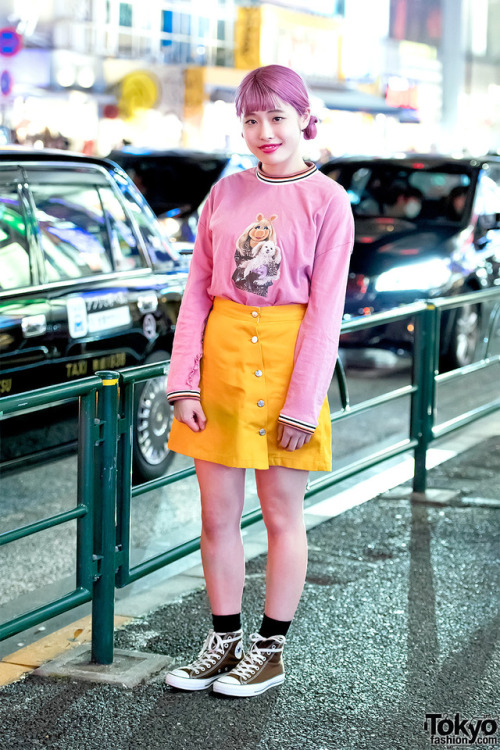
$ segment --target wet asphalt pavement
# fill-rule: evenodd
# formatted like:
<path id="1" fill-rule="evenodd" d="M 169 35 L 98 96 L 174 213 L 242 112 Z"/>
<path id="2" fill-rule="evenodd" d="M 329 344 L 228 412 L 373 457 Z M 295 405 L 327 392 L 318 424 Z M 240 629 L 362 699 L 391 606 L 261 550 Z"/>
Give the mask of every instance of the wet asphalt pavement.
<path id="1" fill-rule="evenodd" d="M 432 747 L 429 731 L 423 728 L 426 714 L 484 720 L 500 716 L 499 592 L 500 588 L 500 509 L 487 501 L 500 500 L 500 436 L 490 438 L 429 472 L 429 487 L 459 490 L 459 500 L 450 505 L 415 504 L 387 493 L 309 530 L 309 566 L 304 592 L 285 647 L 286 683 L 256 698 L 232 699 L 206 692 L 184 693 L 165 686 L 162 674 L 133 689 L 30 676 L 0 690 L 0 749 L 5 750 L 33 750 L 40 747 L 61 750 L 355 750 L 418 750 Z M 190 660 L 198 653 L 211 622 L 205 590 L 191 593 L 178 602 L 160 608 L 116 633 L 115 647 L 160 653 Z M 248 561 L 242 624 L 247 635 L 259 627 L 264 599 L 265 555 Z"/>

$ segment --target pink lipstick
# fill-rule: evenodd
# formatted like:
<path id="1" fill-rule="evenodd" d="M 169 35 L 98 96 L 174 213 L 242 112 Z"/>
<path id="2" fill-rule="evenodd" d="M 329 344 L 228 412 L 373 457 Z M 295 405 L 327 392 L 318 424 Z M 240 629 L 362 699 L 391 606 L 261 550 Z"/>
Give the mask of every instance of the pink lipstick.
<path id="1" fill-rule="evenodd" d="M 267 145 L 261 146 L 260 149 L 261 150 L 265 153 L 271 153 L 275 151 L 279 148 L 281 144 L 269 144 Z"/>

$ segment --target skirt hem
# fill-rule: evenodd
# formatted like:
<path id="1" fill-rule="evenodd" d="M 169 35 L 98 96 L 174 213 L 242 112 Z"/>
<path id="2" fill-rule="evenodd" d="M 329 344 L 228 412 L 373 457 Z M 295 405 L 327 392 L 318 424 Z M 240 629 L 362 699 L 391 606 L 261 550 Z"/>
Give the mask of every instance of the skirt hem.
<path id="1" fill-rule="evenodd" d="M 330 472 L 332 469 L 331 461 L 326 460 L 322 461 L 307 460 L 301 456 L 275 456 L 269 455 L 268 465 L 258 461 L 253 462 L 249 460 L 230 460 L 225 456 L 214 455 L 213 452 L 202 455 L 202 451 L 197 455 L 193 455 L 195 451 L 186 452 L 182 450 L 177 450 L 169 445 L 170 449 L 179 454 L 187 456 L 192 458 L 222 465 L 232 468 L 239 468 L 259 470 L 266 470 L 273 466 L 282 466 L 286 468 L 290 468 L 308 471 L 325 471 Z"/>

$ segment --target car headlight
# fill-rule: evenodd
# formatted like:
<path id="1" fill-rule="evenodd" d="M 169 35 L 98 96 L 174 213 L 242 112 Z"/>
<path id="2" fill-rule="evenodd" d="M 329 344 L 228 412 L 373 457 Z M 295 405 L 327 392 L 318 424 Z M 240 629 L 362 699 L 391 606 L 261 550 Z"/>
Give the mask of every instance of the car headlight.
<path id="1" fill-rule="evenodd" d="M 444 285 L 450 278 L 450 271 L 448 263 L 445 259 L 435 258 L 427 261 L 393 268 L 385 272 L 381 273 L 375 282 L 375 289 L 379 292 L 422 290 L 436 289 Z"/>

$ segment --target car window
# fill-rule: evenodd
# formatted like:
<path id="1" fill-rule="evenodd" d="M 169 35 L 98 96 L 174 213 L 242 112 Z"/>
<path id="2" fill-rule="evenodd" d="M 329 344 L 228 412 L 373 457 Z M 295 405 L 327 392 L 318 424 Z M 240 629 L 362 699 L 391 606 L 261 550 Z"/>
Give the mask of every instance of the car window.
<path id="1" fill-rule="evenodd" d="M 494 175 L 484 171 L 480 175 L 474 207 L 474 213 L 478 215 L 478 226 L 480 230 L 488 230 L 496 225 L 496 214 L 500 212 L 500 185 L 498 181 L 494 179 Z"/>
<path id="2" fill-rule="evenodd" d="M 31 278 L 25 216 L 19 199 L 16 185 L 2 184 L 0 181 L 0 290 L 20 288 L 31 284 Z"/>
<path id="3" fill-rule="evenodd" d="M 360 164 L 334 165 L 327 174 L 346 188 L 355 216 L 384 216 L 395 218 L 419 219 L 456 222 L 461 220 L 471 181 L 470 176 L 454 169 L 438 171 L 433 169 L 425 169 L 423 164 L 414 166 L 382 164 Z"/>
<path id="4" fill-rule="evenodd" d="M 409 173 L 408 178 L 408 183 L 414 187 L 422 191 L 427 199 L 438 199 L 445 198 L 452 189 L 460 185 L 468 185 L 470 181 L 468 177 L 463 175 L 452 173 L 429 171 L 419 170 Z"/>
<path id="5" fill-rule="evenodd" d="M 500 164 L 490 164 L 487 172 L 490 178 L 495 181 L 496 185 L 500 187 Z"/>
<path id="6" fill-rule="evenodd" d="M 158 227 L 156 218 L 148 205 L 143 202 L 136 188 L 118 174 L 116 180 L 129 209 L 135 220 L 144 242 L 152 263 L 156 268 L 167 267 L 172 267 L 173 261 L 179 259 L 178 255 L 161 233 Z"/>
<path id="7" fill-rule="evenodd" d="M 88 184 L 59 184 L 52 182 L 48 184 L 31 182 L 30 186 L 34 201 L 39 226 L 47 276 L 49 281 L 65 280 L 112 272 L 113 268 L 110 245 L 102 203 L 96 186 Z"/>
<path id="8" fill-rule="evenodd" d="M 122 205 L 110 187 L 98 187 L 99 193 L 106 218 L 111 239 L 111 247 L 116 270 L 130 270 L 147 266 L 142 258 L 136 238 Z"/>

